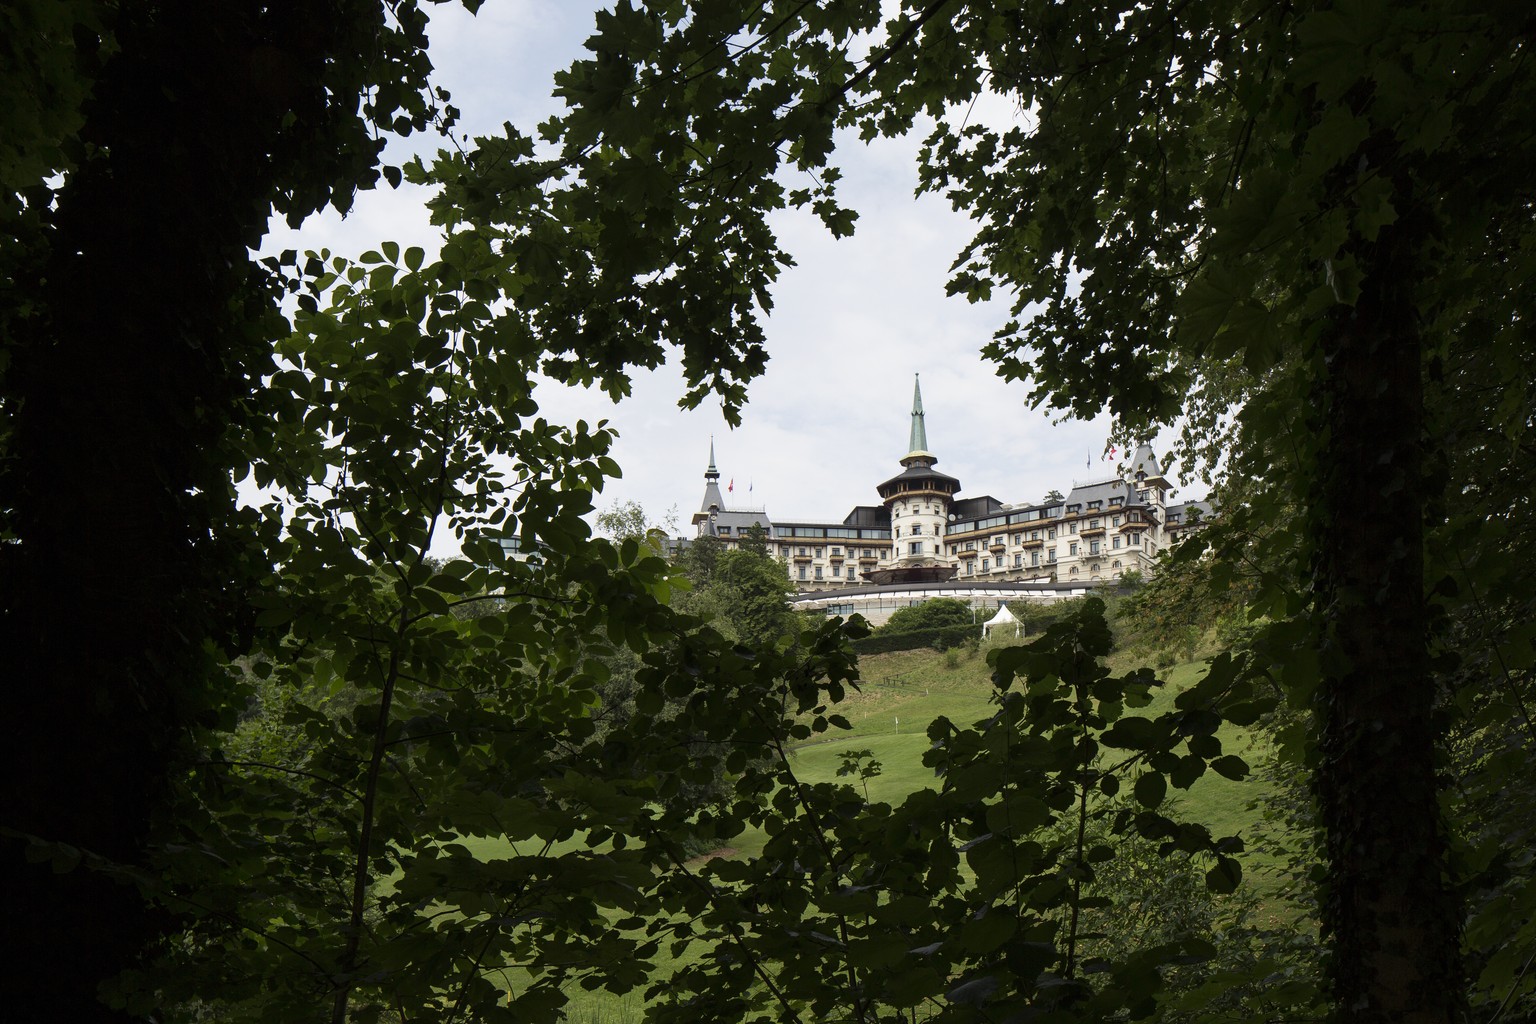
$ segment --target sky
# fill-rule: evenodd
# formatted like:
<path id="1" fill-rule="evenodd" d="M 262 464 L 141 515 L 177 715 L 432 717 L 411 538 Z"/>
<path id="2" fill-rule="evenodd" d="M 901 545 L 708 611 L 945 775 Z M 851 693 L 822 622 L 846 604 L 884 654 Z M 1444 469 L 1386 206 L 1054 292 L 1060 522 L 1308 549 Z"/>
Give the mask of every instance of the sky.
<path id="1" fill-rule="evenodd" d="M 608 420 L 620 433 L 613 455 L 624 470 L 595 500 L 599 509 L 634 500 L 658 523 L 675 507 L 680 532 L 691 533 L 689 517 L 699 507 L 711 439 L 729 504 L 762 509 L 774 520 L 841 520 L 854 505 L 878 503 L 875 485 L 898 472 L 907 446 L 914 374 L 920 374 L 929 447 L 943 470 L 961 481 L 963 497 L 991 494 L 1006 503 L 1036 501 L 1048 491 L 1113 474 L 1113 464 L 1103 460 L 1110 419 L 1059 421 L 1026 405 L 1026 385 L 1001 381 L 979 351 L 1008 316 L 1005 303 L 974 304 L 944 295 L 948 266 L 971 235 L 968 219 L 937 196 L 916 197 L 916 138 L 840 146 L 842 201 L 860 212 L 854 236 L 837 241 L 810 215 L 786 211 L 771 221 L 799 262 L 779 280 L 765 328 L 770 359 L 765 375 L 751 384 L 741 427 L 730 429 L 717 402 L 684 411 L 676 404 L 686 388 L 674 367 L 634 374 L 633 395 L 614 405 L 601 393 L 545 383 L 535 392 L 545 417 L 555 422 Z M 474 17 L 455 4 L 430 7 L 433 82 L 450 90 L 465 135 L 493 134 L 507 121 L 526 131 L 559 108 L 551 94 L 553 73 L 583 56 L 596 5 L 572 0 L 488 0 Z M 361 192 L 350 215 L 316 214 L 295 231 L 274 224 L 265 251 L 324 249 L 356 256 L 387 239 L 435 250 L 420 186 Z M 444 142 L 433 134 L 393 143 L 385 158 L 390 163 L 438 149 Z M 997 102 L 988 119 L 1017 116 Z"/>

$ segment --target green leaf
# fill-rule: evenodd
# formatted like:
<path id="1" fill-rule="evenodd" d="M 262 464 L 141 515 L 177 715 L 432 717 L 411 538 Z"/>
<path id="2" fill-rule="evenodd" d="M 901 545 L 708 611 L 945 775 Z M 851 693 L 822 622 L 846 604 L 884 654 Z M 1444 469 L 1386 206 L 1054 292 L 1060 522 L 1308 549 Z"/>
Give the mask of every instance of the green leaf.
<path id="1" fill-rule="evenodd" d="M 1159 746 L 1165 735 L 1164 731 L 1151 720 L 1140 716 L 1125 716 L 1116 721 L 1114 725 L 1102 734 L 1101 743 L 1106 746 L 1136 750 L 1147 750 Z"/>
<path id="2" fill-rule="evenodd" d="M 1134 796 L 1138 802 L 1149 809 L 1158 807 L 1163 801 L 1166 795 L 1167 784 L 1163 774 L 1156 772 L 1146 772 L 1138 778 L 1133 788 Z"/>
<path id="3" fill-rule="evenodd" d="M 1240 780 L 1246 777 L 1250 772 L 1249 766 L 1244 759 L 1235 755 L 1225 755 L 1210 762 L 1210 767 L 1219 774 L 1226 778 L 1234 780 Z"/>
<path id="4" fill-rule="evenodd" d="M 1222 856 L 1206 874 L 1205 879 L 1207 887 L 1212 891 L 1223 894 L 1229 894 L 1235 891 L 1241 881 L 1242 874 L 1240 865 L 1236 859 Z"/>
<path id="5" fill-rule="evenodd" d="M 983 915 L 966 922 L 961 928 L 960 943 L 966 950 L 975 955 L 983 955 L 999 948 L 1015 934 L 1018 928 L 1018 918 L 1003 908 L 987 908 Z"/>

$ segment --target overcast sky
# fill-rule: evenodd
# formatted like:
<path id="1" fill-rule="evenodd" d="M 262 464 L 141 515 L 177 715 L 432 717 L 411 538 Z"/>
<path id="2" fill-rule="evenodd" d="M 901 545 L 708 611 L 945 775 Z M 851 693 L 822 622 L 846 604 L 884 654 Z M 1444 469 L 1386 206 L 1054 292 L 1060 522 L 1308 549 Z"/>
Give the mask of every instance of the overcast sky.
<path id="1" fill-rule="evenodd" d="M 840 196 L 860 212 L 855 236 L 835 241 L 811 215 L 783 214 L 773 224 L 799 263 L 781 277 L 766 328 L 770 358 L 766 375 L 751 385 L 741 428 L 729 429 L 716 402 L 688 412 L 678 408 L 682 379 L 672 368 L 635 376 L 633 396 L 616 406 L 600 393 L 543 385 L 537 396 L 552 422 L 608 419 L 621 433 L 615 454 L 625 474 L 596 499 L 600 509 L 622 500 L 638 500 L 655 520 L 676 505 L 683 532 L 701 497 L 711 435 L 724 488 L 734 480 L 733 506 L 763 508 L 774 519 L 841 519 L 853 505 L 878 502 L 875 485 L 897 472 L 907 444 L 913 373 L 921 373 L 928 439 L 942 469 L 961 480 L 963 497 L 990 493 L 1005 502 L 1024 502 L 1114 470 L 1100 459 L 1109 431 L 1109 418 L 1059 423 L 1025 405 L 1025 386 L 1001 382 L 978 353 L 1007 315 L 1003 304 L 974 305 L 944 296 L 947 267 L 971 235 L 967 219 L 933 196 L 914 199 L 916 141 L 896 140 L 866 146 L 851 141 L 839 153 L 845 173 Z M 488 0 L 476 17 L 451 4 L 431 8 L 434 83 L 449 88 L 465 134 L 493 134 L 505 120 L 527 131 L 557 107 L 550 95 L 553 72 L 582 57 L 595 6 L 575 0 Z M 435 249 L 418 187 L 363 192 L 345 222 L 333 214 L 311 218 L 300 231 L 274 230 L 266 249 L 320 249 L 356 255 L 388 239 Z M 431 135 L 390 149 L 390 163 L 441 143 Z M 1001 103 L 990 117 L 1013 116 Z"/>

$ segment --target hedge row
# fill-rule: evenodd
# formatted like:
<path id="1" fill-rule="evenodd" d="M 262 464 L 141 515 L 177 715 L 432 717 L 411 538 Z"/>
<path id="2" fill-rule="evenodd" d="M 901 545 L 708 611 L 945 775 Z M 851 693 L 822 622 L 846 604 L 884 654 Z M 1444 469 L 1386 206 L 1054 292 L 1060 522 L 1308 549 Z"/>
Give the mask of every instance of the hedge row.
<path id="1" fill-rule="evenodd" d="M 853 649 L 860 655 L 924 648 L 948 649 L 980 635 L 980 626 L 967 624 L 927 628 L 893 633 L 878 633 L 852 642 Z"/>

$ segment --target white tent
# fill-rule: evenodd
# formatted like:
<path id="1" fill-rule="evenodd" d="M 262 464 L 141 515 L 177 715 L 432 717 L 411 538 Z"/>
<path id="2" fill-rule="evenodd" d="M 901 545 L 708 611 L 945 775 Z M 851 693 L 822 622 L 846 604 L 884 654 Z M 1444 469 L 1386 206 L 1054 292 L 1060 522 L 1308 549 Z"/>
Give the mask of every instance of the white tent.
<path id="1" fill-rule="evenodd" d="M 1000 605 L 997 613 L 983 624 L 983 636 L 987 638 L 995 627 L 1003 627 L 1011 634 L 1017 636 L 1020 631 L 1019 623 L 1015 616 L 1010 612 L 1006 605 Z"/>

